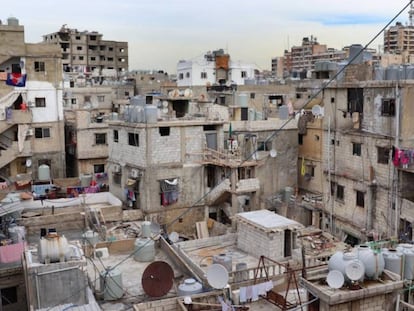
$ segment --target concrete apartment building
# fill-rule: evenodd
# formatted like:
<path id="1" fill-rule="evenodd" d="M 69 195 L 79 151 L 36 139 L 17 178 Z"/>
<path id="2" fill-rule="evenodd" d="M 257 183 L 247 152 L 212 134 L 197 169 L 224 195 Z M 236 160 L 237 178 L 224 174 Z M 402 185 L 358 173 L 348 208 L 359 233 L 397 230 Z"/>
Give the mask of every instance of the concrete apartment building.
<path id="1" fill-rule="evenodd" d="M 81 31 L 69 28 L 64 24 L 59 31 L 53 33 L 47 34 L 43 36 L 43 42 L 55 44 L 59 46 L 62 54 L 62 62 L 64 73 L 79 73 L 91 75 L 98 77 L 114 73 L 117 76 L 128 71 L 128 43 L 126 42 L 103 40 L 103 35 L 95 31 Z"/>
<path id="2" fill-rule="evenodd" d="M 16 18 L 9 18 L 6 24 L 0 25 L 0 34 L 2 38 L 0 45 L 0 81 L 0 104 L 1 108 L 0 131 L 1 153 L 0 164 L 1 176 L 8 186 L 15 182 L 15 177 L 27 174 L 26 180 L 30 181 L 39 179 L 31 172 L 36 172 L 40 165 L 45 164 L 50 167 L 51 176 L 56 178 L 65 176 L 64 127 L 62 97 L 62 66 L 60 49 L 47 44 L 29 44 L 24 42 L 24 27 L 20 25 Z"/>
<path id="3" fill-rule="evenodd" d="M 177 87 L 202 86 L 213 85 L 217 84 L 222 85 L 228 84 L 243 85 L 246 79 L 255 79 L 255 74 L 258 69 L 256 65 L 246 63 L 239 61 L 232 60 L 229 54 L 225 53 L 223 49 L 219 49 L 211 52 L 208 52 L 202 56 L 189 60 L 180 60 L 177 65 Z"/>

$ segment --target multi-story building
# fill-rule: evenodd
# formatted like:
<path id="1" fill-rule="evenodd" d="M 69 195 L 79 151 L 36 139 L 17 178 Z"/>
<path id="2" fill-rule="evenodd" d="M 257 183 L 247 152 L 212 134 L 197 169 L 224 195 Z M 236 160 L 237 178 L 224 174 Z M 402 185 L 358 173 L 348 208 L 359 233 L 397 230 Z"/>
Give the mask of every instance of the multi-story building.
<path id="1" fill-rule="evenodd" d="M 239 85 L 243 85 L 246 79 L 254 79 L 256 71 L 258 70 L 257 66 L 253 64 L 244 63 L 240 61 L 233 61 L 228 53 L 226 53 L 222 49 L 211 52 L 209 52 L 202 56 L 192 60 L 180 60 L 177 65 L 177 87 L 216 85 L 214 84 L 223 85 L 230 84 Z"/>
<path id="2" fill-rule="evenodd" d="M 43 164 L 48 165 L 53 178 L 65 177 L 65 155 L 63 109 L 62 100 L 62 64 L 60 48 L 45 44 L 29 44 L 24 42 L 24 27 L 20 25 L 16 18 L 9 18 L 7 24 L 0 25 L 0 33 L 3 39 L 0 44 L 0 95 L 0 144 L 1 148 L 0 169 L 3 181 L 9 184 L 14 181 L 16 176 L 27 173 L 29 178 L 38 179 L 30 172 L 36 172 L 39 166 Z"/>
<path id="3" fill-rule="evenodd" d="M 81 31 L 69 28 L 64 24 L 59 31 L 49 34 L 43 35 L 43 42 L 55 44 L 59 46 L 62 54 L 62 63 L 64 72 L 69 73 L 81 73 L 98 77 L 112 75 L 118 76 L 122 73 L 128 71 L 128 43 L 126 42 L 103 40 L 103 35 L 95 31 Z"/>
<path id="4" fill-rule="evenodd" d="M 347 53 L 341 50 L 337 50 L 318 43 L 316 37 L 310 36 L 312 37 L 304 37 L 300 46 L 293 46 L 289 51 L 284 51 L 284 65 L 283 63 L 284 70 L 294 77 L 301 78 L 306 78 L 308 72 L 314 70 L 316 62 L 326 61 L 338 62 L 347 59 Z"/>

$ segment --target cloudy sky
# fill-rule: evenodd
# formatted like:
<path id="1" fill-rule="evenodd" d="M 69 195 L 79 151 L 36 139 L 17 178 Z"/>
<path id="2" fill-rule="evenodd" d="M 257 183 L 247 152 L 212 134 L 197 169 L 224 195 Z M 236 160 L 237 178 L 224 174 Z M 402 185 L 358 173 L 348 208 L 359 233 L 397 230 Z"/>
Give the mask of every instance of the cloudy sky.
<path id="1" fill-rule="evenodd" d="M 295 45 L 300 45 L 303 37 L 314 36 L 322 44 L 339 49 L 354 43 L 365 45 L 391 20 L 408 4 L 409 0 L 295 0 L 291 1 L 277 0 L 211 0 L 207 1 L 193 0 L 72 0 L 68 1 L 54 0 L 21 0 L 17 1 L 4 1 L 1 6 L 0 19 L 4 21 L 11 16 L 17 17 L 21 24 L 25 26 L 25 42 L 41 42 L 42 35 L 58 31 L 63 24 L 79 30 L 97 31 L 103 34 L 105 40 L 127 41 L 129 45 L 129 69 L 161 69 L 175 74 L 177 62 L 181 59 L 188 60 L 202 55 L 207 51 L 215 50 L 221 48 L 226 49 L 233 59 L 255 64 L 263 70 L 270 69 L 271 58 L 283 55 L 283 51 Z M 396 19 L 404 24 L 409 22 L 407 9 Z M 378 49 L 382 42 L 382 35 L 370 47 Z"/>

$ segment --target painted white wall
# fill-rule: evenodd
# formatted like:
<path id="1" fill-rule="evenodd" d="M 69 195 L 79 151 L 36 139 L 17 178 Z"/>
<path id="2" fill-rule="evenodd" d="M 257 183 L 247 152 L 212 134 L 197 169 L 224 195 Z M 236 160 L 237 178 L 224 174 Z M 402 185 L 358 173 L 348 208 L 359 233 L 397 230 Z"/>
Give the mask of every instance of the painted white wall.
<path id="1" fill-rule="evenodd" d="M 32 114 L 34 123 L 47 122 L 55 122 L 59 120 L 63 120 L 63 110 L 62 89 L 56 89 L 50 82 L 30 81 L 26 82 L 27 96 L 27 101 L 30 102 L 35 103 L 35 97 L 40 97 L 38 98 L 44 97 L 46 101 L 46 107 L 31 107 Z"/>

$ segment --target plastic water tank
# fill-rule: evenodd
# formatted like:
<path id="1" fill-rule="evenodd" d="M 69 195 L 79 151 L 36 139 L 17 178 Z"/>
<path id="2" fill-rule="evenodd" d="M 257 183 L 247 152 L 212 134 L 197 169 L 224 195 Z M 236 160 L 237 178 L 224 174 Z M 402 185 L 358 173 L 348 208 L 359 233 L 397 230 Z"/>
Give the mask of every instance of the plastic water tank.
<path id="1" fill-rule="evenodd" d="M 227 269 L 228 273 L 232 271 L 232 257 L 228 255 L 224 254 L 220 254 L 218 255 L 214 255 L 213 258 L 213 264 L 219 264 L 223 266 Z"/>
<path id="2" fill-rule="evenodd" d="M 289 116 L 289 109 L 287 105 L 283 105 L 279 107 L 279 119 L 283 120 L 287 120 Z"/>
<path id="3" fill-rule="evenodd" d="M 150 238 L 151 236 L 151 230 L 150 225 L 151 227 L 151 222 L 149 221 L 143 221 L 141 224 L 141 237 L 144 238 Z"/>
<path id="4" fill-rule="evenodd" d="M 400 245 L 396 248 L 403 253 L 404 269 L 404 279 L 409 280 L 413 280 L 414 268 L 414 250 L 413 245 L 409 244 L 398 244 Z"/>
<path id="5" fill-rule="evenodd" d="M 112 300 L 116 300 L 122 297 L 124 293 L 122 281 L 122 275 L 120 271 L 113 269 L 108 268 L 108 270 L 105 270 L 100 273 L 100 288 L 103 293 L 103 297 L 105 301 Z"/>
<path id="6" fill-rule="evenodd" d="M 38 255 L 40 263 L 51 263 L 55 262 L 64 261 L 65 257 L 66 257 L 68 252 L 70 251 L 69 246 L 67 239 L 63 236 L 55 235 L 53 236 L 49 235 L 40 239 L 38 246 Z"/>
<path id="7" fill-rule="evenodd" d="M 385 263 L 385 269 L 397 274 L 401 276 L 403 271 L 403 254 L 395 249 L 391 249 L 384 252 L 383 250 L 383 252 Z"/>
<path id="8" fill-rule="evenodd" d="M 358 258 L 357 260 L 357 254 L 354 252 L 344 252 L 339 251 L 332 255 L 328 262 L 328 267 L 329 271 L 335 270 L 339 271 L 343 274 L 345 279 L 347 282 L 351 281 L 347 275 L 346 270 L 348 266 L 352 266 L 351 271 L 357 269 L 358 271 L 365 270 L 364 265 Z M 357 280 L 352 281 L 363 281 L 364 273 L 362 273 L 362 277 Z"/>
<path id="9" fill-rule="evenodd" d="M 135 245 L 134 254 L 134 260 L 140 262 L 149 262 L 154 260 L 155 258 L 155 244 L 153 240 L 148 238 L 139 238 L 135 240 L 134 247 Z"/>
<path id="10" fill-rule="evenodd" d="M 156 106 L 148 105 L 144 107 L 145 115 L 145 119 L 146 123 L 156 123 L 158 118 L 158 109 Z"/>
<path id="11" fill-rule="evenodd" d="M 247 264 L 243 262 L 241 262 L 236 264 L 235 282 L 240 282 L 248 280 L 248 271 L 244 271 L 247 270 Z"/>
<path id="12" fill-rule="evenodd" d="M 360 245 L 358 248 L 358 259 L 362 261 L 365 267 L 365 276 L 369 279 L 378 279 L 382 273 L 385 267 L 385 263 L 383 255 L 381 251 L 375 252 L 367 245 Z"/>
<path id="13" fill-rule="evenodd" d="M 178 286 L 178 295 L 181 296 L 190 296 L 194 294 L 201 293 L 203 288 L 202 289 L 202 284 L 201 284 L 194 279 L 192 278 L 188 278 L 190 279 L 185 279 L 183 283 Z"/>
<path id="14" fill-rule="evenodd" d="M 50 167 L 48 165 L 44 164 L 43 164 L 39 166 L 38 171 L 38 179 L 41 181 L 49 181 L 50 179 Z"/>

